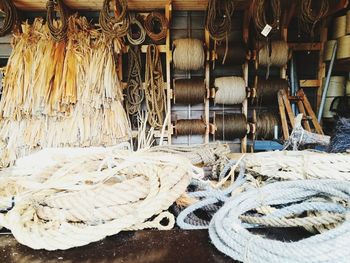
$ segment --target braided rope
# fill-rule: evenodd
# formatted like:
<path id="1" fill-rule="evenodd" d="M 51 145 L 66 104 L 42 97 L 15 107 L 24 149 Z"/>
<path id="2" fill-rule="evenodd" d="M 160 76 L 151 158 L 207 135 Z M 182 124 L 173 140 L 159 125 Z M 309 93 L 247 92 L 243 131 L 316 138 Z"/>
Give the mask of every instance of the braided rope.
<path id="1" fill-rule="evenodd" d="M 174 226 L 174 216 L 168 212 L 164 212 L 180 195 L 184 193 L 195 171 L 200 174 L 200 170 L 192 166 L 190 162 L 180 156 L 162 153 L 142 152 L 131 153 L 130 151 L 114 149 L 103 152 L 86 154 L 75 158 L 66 158 L 55 164 L 28 175 L 10 178 L 20 187 L 25 189 L 15 196 L 15 205 L 10 211 L 0 217 L 0 225 L 10 229 L 15 238 L 21 243 L 34 249 L 44 249 L 48 250 L 65 249 L 83 245 L 100 240 L 107 236 L 113 235 L 125 230 L 135 230 L 147 228 L 156 228 L 161 230 L 170 229 Z M 165 218 L 167 223 L 161 224 Z"/>

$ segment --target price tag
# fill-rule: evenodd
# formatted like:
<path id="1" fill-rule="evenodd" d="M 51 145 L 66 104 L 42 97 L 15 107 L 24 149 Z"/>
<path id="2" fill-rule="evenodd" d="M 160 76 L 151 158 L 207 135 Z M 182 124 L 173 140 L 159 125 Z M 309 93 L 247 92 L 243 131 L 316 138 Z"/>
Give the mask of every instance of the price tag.
<path id="1" fill-rule="evenodd" d="M 262 31 L 261 32 L 262 35 L 266 37 L 268 36 L 272 29 L 272 27 L 268 24 L 266 24 L 266 25 Z"/>

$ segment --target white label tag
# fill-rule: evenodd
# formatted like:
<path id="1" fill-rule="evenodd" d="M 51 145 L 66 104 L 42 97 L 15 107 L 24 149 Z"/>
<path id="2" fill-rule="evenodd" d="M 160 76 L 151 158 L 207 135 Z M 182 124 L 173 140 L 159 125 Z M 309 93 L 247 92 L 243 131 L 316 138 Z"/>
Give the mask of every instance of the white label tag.
<path id="1" fill-rule="evenodd" d="M 267 37 L 270 32 L 271 32 L 272 28 L 270 25 L 266 24 L 266 25 L 262 31 L 261 34 L 266 37 Z"/>

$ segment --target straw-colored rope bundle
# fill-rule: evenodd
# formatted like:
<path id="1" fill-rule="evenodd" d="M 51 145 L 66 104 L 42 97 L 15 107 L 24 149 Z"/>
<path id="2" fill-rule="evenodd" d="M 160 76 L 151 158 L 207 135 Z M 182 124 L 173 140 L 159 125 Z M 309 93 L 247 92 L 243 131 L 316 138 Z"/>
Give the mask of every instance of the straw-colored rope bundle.
<path id="1" fill-rule="evenodd" d="M 144 25 L 146 32 L 149 37 L 154 43 L 158 43 L 165 39 L 167 35 L 169 23 L 165 16 L 158 12 L 152 12 L 145 18 Z"/>
<path id="2" fill-rule="evenodd" d="M 30 175 L 16 177 L 13 173 L 14 183 L 25 190 L 14 197 L 15 203 L 13 208 L 5 214 L 0 216 L 0 224 L 11 230 L 16 239 L 21 243 L 34 249 L 44 249 L 48 250 L 67 249 L 91 243 L 126 230 L 138 230 L 148 228 L 156 228 L 160 230 L 172 229 L 174 222 L 174 216 L 168 212 L 164 212 L 185 192 L 190 181 L 193 176 L 202 176 L 202 171 L 194 166 L 186 159 L 177 155 L 161 153 L 141 152 L 132 153 L 128 150 L 116 150 L 87 154 L 74 158 L 62 160 L 55 165 L 41 169 Z M 39 175 L 43 179 L 40 181 L 36 180 Z M 168 221 L 164 224 L 160 223 L 164 219 Z M 33 177 L 33 182 L 29 179 Z"/>
<path id="3" fill-rule="evenodd" d="M 11 32 L 18 22 L 19 18 L 18 15 L 17 10 L 12 0 L 0 0 L 0 12 L 2 11 L 5 15 L 5 17 L 0 28 L 0 37 L 4 36 L 9 33 Z"/>
<path id="4" fill-rule="evenodd" d="M 284 41 L 272 41 L 271 46 L 268 44 L 264 45 L 259 51 L 258 57 L 259 61 L 259 65 L 266 66 L 270 67 L 271 66 L 281 67 L 287 64 L 289 57 L 289 49 L 288 44 Z"/>
<path id="5" fill-rule="evenodd" d="M 151 126 L 155 128 L 159 128 L 163 126 L 165 109 L 165 95 L 164 84 L 160 54 L 157 46 L 153 44 L 148 46 L 146 56 L 146 61 L 145 84 L 145 92 L 146 102 L 148 113 L 148 122 Z"/>
<path id="6" fill-rule="evenodd" d="M 125 112 L 121 104 L 122 97 L 121 86 L 116 73 L 116 67 L 112 45 L 97 29 L 93 29 L 85 18 L 78 18 L 74 16 L 69 19 L 67 41 L 55 43 L 51 38 L 47 25 L 40 19 L 36 19 L 31 27 L 28 23 L 23 25 L 23 34 L 16 36 L 13 51 L 10 57 L 4 80 L 3 95 L 0 102 L 1 124 L 0 136 L 2 152 L 2 166 L 20 156 L 28 153 L 35 148 L 70 146 L 111 145 L 128 138 L 129 127 Z M 50 63 L 42 63 L 42 61 L 50 61 Z"/>
<path id="7" fill-rule="evenodd" d="M 214 84 L 214 85 L 217 89 L 215 96 L 215 103 L 218 104 L 227 104 L 225 105 L 239 104 L 243 103 L 247 96 L 246 91 L 246 86 L 245 81 L 242 77 L 238 77 L 232 76 L 230 77 L 224 77 L 216 78 Z"/>
<path id="8" fill-rule="evenodd" d="M 173 55 L 173 60 L 175 69 L 184 70 L 198 70 L 204 67 L 205 58 L 205 54 L 203 44 L 199 39 L 176 39 L 173 43 L 174 50 Z"/>
<path id="9" fill-rule="evenodd" d="M 53 39 L 58 42 L 66 39 L 67 37 L 68 25 L 68 19 L 67 8 L 64 4 L 62 0 L 48 0 L 47 5 L 47 16 L 46 16 L 48 28 Z M 56 8 L 59 14 L 60 20 L 61 21 L 54 21 L 54 14 Z"/>

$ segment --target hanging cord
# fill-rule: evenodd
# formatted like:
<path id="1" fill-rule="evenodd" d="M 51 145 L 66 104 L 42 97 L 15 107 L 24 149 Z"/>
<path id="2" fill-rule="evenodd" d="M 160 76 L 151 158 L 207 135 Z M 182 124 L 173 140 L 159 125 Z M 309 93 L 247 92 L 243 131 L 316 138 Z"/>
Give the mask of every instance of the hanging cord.
<path id="1" fill-rule="evenodd" d="M 324 16 L 328 13 L 329 9 L 329 0 L 319 0 L 315 1 L 311 0 L 299 0 L 299 11 L 298 18 L 299 28 L 303 30 L 305 32 L 310 34 L 312 39 L 314 38 L 314 31 L 316 26 Z M 316 11 L 313 7 L 315 2 L 320 3 L 320 8 Z"/>
<path id="2" fill-rule="evenodd" d="M 67 9 L 62 0 L 49 0 L 47 3 L 47 22 L 50 33 L 52 37 L 55 41 L 59 42 L 66 39 L 67 38 L 68 26 L 68 14 Z M 56 21 L 54 21 L 54 14 L 56 8 L 59 14 L 60 22 Z M 58 25 L 55 24 L 57 23 Z"/>
<path id="3" fill-rule="evenodd" d="M 255 26 L 256 30 L 260 32 L 264 29 L 267 24 L 271 26 L 272 28 L 271 32 L 275 32 L 279 30 L 280 26 L 281 12 L 281 5 L 280 0 L 254 0 L 253 3 L 253 15 L 254 13 L 253 19 Z M 270 22 L 267 16 L 270 13 L 274 14 L 273 15 Z M 271 6 L 271 10 L 267 10 L 267 5 Z"/>
<path id="4" fill-rule="evenodd" d="M 207 7 L 206 16 L 206 27 L 211 37 L 215 42 L 215 48 L 216 46 L 216 42 L 219 41 L 226 40 L 226 47 L 222 62 L 224 65 L 228 49 L 228 36 L 231 30 L 232 21 L 232 17 L 234 10 L 234 1 L 230 0 L 210 0 Z"/>
<path id="5" fill-rule="evenodd" d="M 159 51 L 156 45 L 152 44 L 148 46 L 146 56 L 146 61 L 145 84 L 145 89 L 146 101 L 148 113 L 148 121 L 151 126 L 155 128 L 161 128 L 164 122 L 165 100 L 164 82 L 163 77 L 162 68 Z"/>
<path id="6" fill-rule="evenodd" d="M 19 19 L 17 10 L 15 6 L 14 5 L 12 0 L 0 0 L 0 9 L 5 15 L 5 19 L 4 19 L 2 27 L 0 29 L 0 37 L 4 36 L 9 33 L 10 33 L 13 28 L 15 27 L 18 22 Z"/>
<path id="7" fill-rule="evenodd" d="M 149 37 L 154 43 L 158 43 L 165 39 L 167 35 L 168 25 L 168 21 L 165 16 L 158 12 L 152 12 L 145 18 L 144 25 L 146 32 Z"/>
<path id="8" fill-rule="evenodd" d="M 129 29 L 127 34 L 127 38 L 130 44 L 135 45 L 141 45 L 145 40 L 146 36 L 146 32 L 142 24 L 135 16 L 135 14 L 131 14 L 133 15 L 130 15 L 130 22 Z M 134 28 L 137 28 L 136 32 L 133 31 Z"/>
<path id="9" fill-rule="evenodd" d="M 140 112 L 142 103 L 144 99 L 144 93 L 142 80 L 141 73 L 141 54 L 139 46 L 130 46 L 128 52 L 128 76 L 126 94 L 126 110 L 129 115 L 135 115 Z"/>
<path id="10" fill-rule="evenodd" d="M 130 23 L 129 18 L 127 14 L 127 0 L 115 0 L 117 5 L 117 10 L 119 6 L 121 9 L 120 13 L 118 9 L 118 14 L 115 14 L 115 16 L 110 16 L 110 12 L 111 12 L 109 4 L 111 0 L 104 0 L 102 10 L 101 8 L 99 19 L 99 23 L 104 33 L 112 37 L 113 38 L 120 38 L 126 36 L 128 32 Z"/>

